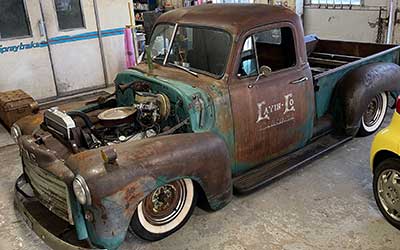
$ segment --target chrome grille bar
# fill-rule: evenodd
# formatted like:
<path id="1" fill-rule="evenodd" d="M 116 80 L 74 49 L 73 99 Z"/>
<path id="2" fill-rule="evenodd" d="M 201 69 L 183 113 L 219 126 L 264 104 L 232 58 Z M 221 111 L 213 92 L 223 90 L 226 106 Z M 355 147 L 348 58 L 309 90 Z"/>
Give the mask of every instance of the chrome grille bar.
<path id="1" fill-rule="evenodd" d="M 67 186 L 64 182 L 56 178 L 50 173 L 40 167 L 28 157 L 26 157 L 30 155 L 25 153 L 22 156 L 25 167 L 25 174 L 29 177 L 30 183 L 38 198 L 40 202 L 52 212 L 72 225 L 74 224 L 71 211 L 70 205 L 69 194 Z"/>

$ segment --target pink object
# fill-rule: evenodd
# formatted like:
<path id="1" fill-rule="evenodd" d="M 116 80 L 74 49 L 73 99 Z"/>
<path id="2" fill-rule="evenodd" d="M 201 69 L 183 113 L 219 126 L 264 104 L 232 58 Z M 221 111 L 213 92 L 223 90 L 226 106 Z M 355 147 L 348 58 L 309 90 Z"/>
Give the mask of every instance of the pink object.
<path id="1" fill-rule="evenodd" d="M 136 65 L 135 51 L 134 48 L 132 30 L 129 28 L 125 28 L 124 32 L 125 46 L 125 51 L 126 67 L 128 68 L 132 67 Z"/>

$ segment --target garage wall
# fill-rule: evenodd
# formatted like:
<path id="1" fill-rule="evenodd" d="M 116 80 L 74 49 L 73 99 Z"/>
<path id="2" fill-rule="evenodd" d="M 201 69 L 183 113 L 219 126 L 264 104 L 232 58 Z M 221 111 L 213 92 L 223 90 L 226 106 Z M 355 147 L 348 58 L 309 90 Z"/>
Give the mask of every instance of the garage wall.
<path id="1" fill-rule="evenodd" d="M 38 1 L 26 1 L 26 12 L 28 23 L 34 25 L 30 28 L 32 34 L 21 37 L 14 37 L 6 39 L 0 39 L 0 92 L 20 88 L 24 90 L 34 97 L 38 99 L 56 95 L 56 90 L 47 46 L 42 45 L 44 39 L 39 31 L 38 24 L 41 19 L 40 5 Z"/>
<path id="2" fill-rule="evenodd" d="M 1 32 L 11 34 L 0 38 L 0 91 L 6 91 L 21 88 L 38 100 L 48 100 L 62 95 L 79 92 L 85 90 L 104 86 L 104 81 L 108 84 L 112 84 L 116 74 L 124 69 L 125 64 L 124 41 L 124 28 L 129 22 L 128 0 L 97 0 L 100 27 L 97 26 L 95 15 L 94 0 L 81 1 L 85 25 L 77 28 L 63 30 L 59 29 L 54 1 L 42 1 L 42 8 L 39 4 L 39 0 L 23 0 L 26 4 L 24 9 L 26 14 L 16 16 L 26 22 L 29 29 L 23 36 L 12 34 L 8 30 L 18 30 L 20 23 L 12 23 L 2 26 Z M 103 37 L 104 67 L 101 59 L 102 55 L 99 44 L 98 27 Z M 46 21 L 44 26 L 38 25 L 42 18 Z M 107 79 L 104 80 L 104 69 L 107 73 Z M 46 37 L 44 27 L 46 27 L 48 38 Z"/>
<path id="3" fill-rule="evenodd" d="M 285 6 L 293 10 L 293 11 L 295 10 L 296 0 L 254 0 L 254 3 L 269 4 L 280 5 Z"/>
<path id="4" fill-rule="evenodd" d="M 317 34 L 319 37 L 329 39 L 336 39 L 371 42 L 375 42 L 377 38 L 378 27 L 379 7 L 383 7 L 387 8 L 388 4 L 388 0 L 364 0 L 364 6 L 360 7 L 355 7 L 351 10 L 346 7 L 334 9 L 330 6 L 327 10 L 325 7 L 318 8 L 315 6 L 305 6 L 304 13 L 304 26 L 306 34 Z M 384 17 L 388 16 L 386 11 L 382 13 Z M 384 35 L 387 32 L 386 27 L 384 29 Z"/>
<path id="5" fill-rule="evenodd" d="M 107 34 L 113 34 L 117 33 L 122 32 L 123 28 L 130 23 L 129 16 L 128 5 L 128 1 L 102 0 L 97 0 L 98 5 L 99 13 L 100 24 L 103 36 L 103 41 L 105 61 L 107 72 L 107 79 L 106 81 L 108 85 L 112 84 L 114 80 L 117 73 L 124 70 L 125 64 L 124 35 L 119 35 L 107 36 Z"/>

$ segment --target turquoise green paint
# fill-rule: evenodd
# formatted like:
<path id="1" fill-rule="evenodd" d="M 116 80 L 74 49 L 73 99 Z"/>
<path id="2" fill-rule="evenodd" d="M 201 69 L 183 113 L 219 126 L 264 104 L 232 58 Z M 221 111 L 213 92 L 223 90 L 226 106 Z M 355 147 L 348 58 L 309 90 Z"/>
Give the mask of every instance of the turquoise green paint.
<path id="1" fill-rule="evenodd" d="M 213 199 L 213 201 L 209 203 L 209 206 L 214 210 L 218 210 L 222 208 L 227 205 L 227 202 L 225 200 L 221 199 Z"/>
<path id="2" fill-rule="evenodd" d="M 160 187 L 172 181 L 170 180 L 172 179 L 170 179 L 165 176 L 158 176 L 156 180 L 156 186 L 159 187 Z"/>
<path id="3" fill-rule="evenodd" d="M 133 89 L 131 88 L 126 89 L 125 91 L 120 91 L 122 90 L 118 88 L 116 91 L 116 95 L 117 105 L 119 107 L 127 106 L 131 106 L 134 104 L 135 98 L 135 93 Z"/>
<path id="4" fill-rule="evenodd" d="M 153 60 L 152 59 L 152 54 L 151 50 L 149 46 L 146 46 L 145 50 L 146 58 L 146 63 L 148 67 L 149 72 L 152 72 L 154 68 Z"/>
<path id="5" fill-rule="evenodd" d="M 228 130 L 228 131 L 224 133 L 217 127 L 213 127 L 210 131 L 216 134 L 221 138 L 223 138 L 228 149 L 230 158 L 232 162 L 231 163 L 231 170 L 233 174 L 236 172 L 236 165 L 234 159 L 234 132 L 233 127 Z"/>
<path id="6" fill-rule="evenodd" d="M 223 95 L 223 93 L 216 85 L 212 84 L 211 83 L 210 88 L 211 90 L 219 96 L 222 97 Z"/>
<path id="7" fill-rule="evenodd" d="M 72 215 L 74 222 L 78 240 L 83 240 L 88 238 L 88 234 L 86 226 L 82 208 L 81 206 L 76 200 L 73 194 L 70 191 L 69 195 Z"/>
<path id="8" fill-rule="evenodd" d="M 235 170 L 233 173 L 233 177 L 234 176 L 240 175 L 240 174 L 245 172 L 254 167 L 254 164 L 250 163 L 242 162 L 236 162 L 235 165 L 234 171 Z"/>
<path id="9" fill-rule="evenodd" d="M 91 242 L 97 246 L 99 246 L 102 248 L 110 250 L 114 250 L 118 249 L 120 245 L 124 242 L 126 235 L 126 231 L 122 233 L 116 234 L 111 237 L 99 237 L 96 233 L 95 228 L 92 223 L 88 223 L 88 230 L 90 237 Z"/>
<path id="10" fill-rule="evenodd" d="M 87 105 L 78 109 L 78 110 L 83 112 L 86 113 L 99 109 L 101 106 L 98 104 L 90 104 L 88 105 Z"/>
<path id="11" fill-rule="evenodd" d="M 398 51 L 393 52 L 389 52 L 385 54 L 373 57 L 362 62 L 352 65 L 340 70 L 327 75 L 318 79 L 317 85 L 319 86 L 319 90 L 315 93 L 316 107 L 317 118 L 321 118 L 324 115 L 329 111 L 332 95 L 334 91 L 336 85 L 345 74 L 354 69 L 366 64 L 377 62 L 389 62 L 398 63 Z"/>
<path id="12" fill-rule="evenodd" d="M 125 208 L 119 200 L 114 197 L 106 197 L 101 200 L 101 206 L 99 207 L 90 206 L 84 208 L 91 211 L 93 215 L 94 220 L 90 222 L 86 220 L 86 225 L 89 237 L 92 243 L 96 246 L 107 249 L 112 250 L 117 249 L 122 244 L 125 239 L 130 222 L 130 218 L 126 218 L 125 212 Z M 106 217 L 103 215 L 106 214 Z"/>
<path id="13" fill-rule="evenodd" d="M 183 103 L 182 107 L 177 107 L 176 112 L 181 120 L 185 119 L 189 115 L 191 126 L 191 131 L 196 133 L 209 131 L 213 132 L 222 138 L 225 142 L 228 148 L 231 159 L 233 159 L 234 149 L 234 138 L 233 127 L 228 130 L 227 132 L 223 133 L 215 121 L 216 116 L 220 114 L 220 112 L 230 112 L 230 107 L 229 98 L 227 98 L 228 92 L 225 93 L 216 86 L 214 84 L 210 85 L 214 92 L 218 92 L 218 96 L 224 101 L 211 100 L 210 96 L 202 89 L 198 88 L 186 83 L 151 75 L 147 75 L 135 70 L 127 70 L 117 75 L 115 82 L 117 84 L 129 83 L 135 80 L 144 80 L 153 83 L 151 89 L 157 93 L 165 93 L 170 98 L 173 108 L 179 100 Z M 189 107 L 193 100 L 194 95 L 199 95 L 204 102 L 205 109 L 204 116 L 204 125 L 200 127 L 200 111 L 194 107 Z M 234 166 L 234 164 L 232 160 L 232 170 Z"/>
<path id="14" fill-rule="evenodd" d="M 130 70 L 118 74 L 115 83 L 118 84 L 125 84 L 137 80 L 145 80 L 152 83 L 152 91 L 156 93 L 164 93 L 169 97 L 173 107 L 179 100 L 182 102 L 183 106 L 177 110 L 178 115 L 182 120 L 186 118 L 185 115 L 188 114 L 190 118 L 192 132 L 202 132 L 209 131 L 214 124 L 214 120 L 213 116 L 214 112 L 214 107 L 205 91 L 182 82 L 172 80 L 154 76 L 149 76 L 137 71 Z M 203 126 L 200 126 L 200 111 L 196 106 L 190 107 L 190 105 L 193 101 L 193 96 L 199 96 L 204 102 L 204 106 L 205 108 L 203 116 L 204 116 L 203 120 L 204 122 Z M 128 97 L 125 99 L 116 101 L 121 105 L 129 104 Z"/>
<path id="15" fill-rule="evenodd" d="M 110 102 L 106 102 L 101 104 L 96 103 L 87 105 L 77 109 L 77 110 L 82 112 L 87 113 L 100 109 L 101 109 L 109 107 L 113 107 L 114 103 Z"/>
<path id="16" fill-rule="evenodd" d="M 132 70 L 128 70 L 117 75 L 115 82 L 117 84 L 126 84 L 136 80 L 144 80 L 152 83 L 151 88 L 154 93 L 165 93 L 169 98 L 171 102 L 171 106 L 173 109 L 179 100 L 183 103 L 182 107 L 177 107 L 176 112 L 181 120 L 185 119 L 189 115 L 191 126 L 190 125 L 191 132 L 197 133 L 210 131 L 214 133 L 224 140 L 228 150 L 231 161 L 231 169 L 234 170 L 234 135 L 233 126 L 229 126 L 224 133 L 220 128 L 221 124 L 216 123 L 216 117 L 220 116 L 225 116 L 231 120 L 231 110 L 228 89 L 221 89 L 214 84 L 210 84 L 207 91 L 212 92 L 211 94 L 215 94 L 213 100 L 206 91 L 186 83 L 157 76 L 144 74 L 138 71 Z M 199 95 L 204 102 L 205 111 L 203 128 L 200 125 L 200 111 L 195 107 L 189 107 L 193 100 L 194 95 Z M 194 176 L 176 176 L 172 179 L 165 176 L 158 176 L 156 180 L 156 185 L 161 186 L 172 181 L 183 178 L 190 178 L 203 186 L 202 180 Z M 210 205 L 214 210 L 227 204 L 227 200 L 218 201 L 218 198 L 210 197 Z M 121 102 L 125 104 L 125 100 Z"/>
<path id="17" fill-rule="evenodd" d="M 185 83 L 156 76 L 146 75 L 138 71 L 129 70 L 119 74 L 114 82 L 117 84 L 129 83 L 135 80 L 145 80 L 153 83 L 152 86 L 152 90 L 156 92 L 162 92 L 166 94 L 170 97 L 172 103 L 176 103 L 178 99 L 182 100 L 184 104 L 183 108 L 177 112 L 182 120 L 185 114 L 189 114 L 191 122 L 191 130 L 194 132 L 201 132 L 210 131 L 223 138 L 229 151 L 230 159 L 232 160 L 231 165 L 232 174 L 234 175 L 254 167 L 254 164 L 249 164 L 237 162 L 234 161 L 234 132 L 232 127 L 223 132 L 215 121 L 215 117 L 222 114 L 218 112 L 230 112 L 229 93 L 225 93 L 214 84 L 210 84 L 209 89 L 217 95 L 217 98 L 228 98 L 221 102 L 228 106 L 223 107 L 219 106 L 214 106 L 209 97 L 204 91 L 200 89 Z M 295 149 L 305 145 L 312 135 L 313 129 L 313 111 L 312 113 L 314 103 L 310 101 L 308 109 L 309 109 L 308 116 L 304 125 L 298 128 L 303 135 L 303 139 L 297 144 L 291 146 Z M 206 109 L 205 126 L 201 128 L 199 125 L 199 111 L 194 108 L 187 108 L 192 101 L 193 94 L 200 95 L 205 103 Z M 218 102 L 215 99 L 214 104 Z M 160 179 L 160 181 L 166 181 L 161 179 Z M 307 98 L 311 100 L 313 98 Z"/>

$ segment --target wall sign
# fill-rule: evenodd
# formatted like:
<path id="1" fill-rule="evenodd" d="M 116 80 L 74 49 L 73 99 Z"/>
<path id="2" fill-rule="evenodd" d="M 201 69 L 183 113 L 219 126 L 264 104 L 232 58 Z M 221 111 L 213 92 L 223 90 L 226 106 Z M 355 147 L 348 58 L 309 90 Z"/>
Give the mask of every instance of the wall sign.
<path id="1" fill-rule="evenodd" d="M 9 53 L 14 52 L 15 53 L 20 51 L 27 50 L 31 49 L 44 47 L 48 46 L 48 45 L 46 41 L 36 42 L 32 41 L 31 43 L 24 43 L 20 42 L 18 45 L 10 46 L 4 46 L 0 44 L 0 54 Z"/>
<path id="2" fill-rule="evenodd" d="M 8 53 L 14 53 L 21 52 L 25 50 L 40 48 L 47 47 L 49 44 L 52 45 L 79 41 L 86 40 L 95 39 L 99 37 L 97 31 L 93 32 L 88 32 L 76 35 L 70 36 L 62 36 L 51 38 L 47 41 L 32 41 L 29 43 L 17 42 L 15 45 L 7 46 L 0 44 L 0 55 Z M 102 37 L 107 37 L 120 35 L 124 35 L 124 28 L 115 28 L 117 29 L 101 30 Z"/>

